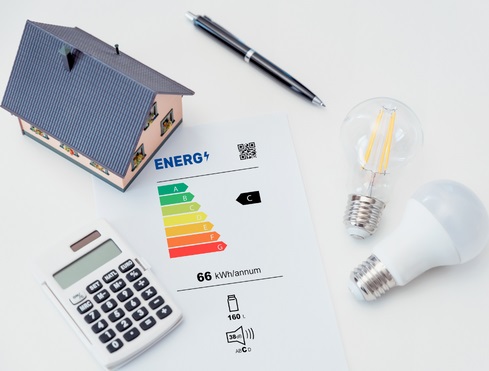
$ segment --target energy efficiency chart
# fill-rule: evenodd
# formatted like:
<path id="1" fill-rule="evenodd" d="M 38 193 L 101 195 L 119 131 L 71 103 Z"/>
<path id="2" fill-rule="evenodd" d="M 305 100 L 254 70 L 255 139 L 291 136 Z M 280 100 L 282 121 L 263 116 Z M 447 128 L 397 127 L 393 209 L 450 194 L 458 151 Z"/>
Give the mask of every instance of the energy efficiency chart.
<path id="1" fill-rule="evenodd" d="M 170 258 L 174 258 L 209 253 L 223 251 L 227 245 L 223 242 L 218 240 L 220 236 L 217 232 L 212 232 L 213 224 L 207 221 L 207 215 L 203 212 L 199 211 L 201 205 L 196 202 L 192 202 L 194 198 L 194 194 L 187 192 L 188 186 L 184 183 L 175 183 L 177 184 L 162 185 L 158 186 L 158 192 L 169 252 Z"/>
<path id="2" fill-rule="evenodd" d="M 122 194 L 95 178 L 94 184 L 99 214 L 115 227 L 161 280 L 181 307 L 184 319 L 181 325 L 166 339 L 124 367 L 124 371 L 154 371 L 164 369 L 192 371 L 204 368 L 219 371 L 273 370 L 296 371 L 348 370 L 327 285 L 317 242 L 286 116 L 273 114 L 215 124 L 181 126 L 158 152 L 127 192 Z"/>

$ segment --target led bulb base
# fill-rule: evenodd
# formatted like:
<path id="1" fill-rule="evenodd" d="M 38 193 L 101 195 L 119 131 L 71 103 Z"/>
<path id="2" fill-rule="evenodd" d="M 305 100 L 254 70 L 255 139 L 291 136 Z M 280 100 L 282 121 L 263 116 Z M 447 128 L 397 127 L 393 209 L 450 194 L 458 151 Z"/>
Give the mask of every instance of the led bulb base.
<path id="1" fill-rule="evenodd" d="M 393 277 L 384 265 L 375 255 L 372 255 L 351 272 L 349 289 L 355 297 L 360 300 L 371 301 L 375 300 L 397 285 Z"/>
<path id="2" fill-rule="evenodd" d="M 376 231 L 381 218 L 382 212 L 385 207 L 385 203 L 373 197 L 351 194 L 349 197 L 344 218 L 344 223 L 350 236 L 359 239 L 364 239 L 372 235 Z"/>

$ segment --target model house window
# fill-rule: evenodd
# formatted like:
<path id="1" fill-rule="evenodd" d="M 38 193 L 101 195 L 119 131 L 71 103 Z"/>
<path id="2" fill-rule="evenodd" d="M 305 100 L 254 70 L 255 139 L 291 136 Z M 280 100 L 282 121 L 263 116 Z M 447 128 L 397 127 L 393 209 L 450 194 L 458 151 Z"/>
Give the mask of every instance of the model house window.
<path id="1" fill-rule="evenodd" d="M 172 125 L 174 122 L 174 118 L 173 109 L 171 109 L 169 113 L 163 118 L 160 123 L 161 135 L 162 136 L 165 134 Z"/>
<path id="2" fill-rule="evenodd" d="M 145 131 L 154 121 L 158 115 L 157 104 L 158 103 L 154 102 L 152 107 L 149 113 L 146 125 L 144 128 Z"/>
<path id="3" fill-rule="evenodd" d="M 110 175 L 109 174 L 108 170 L 103 167 L 95 162 L 93 161 L 89 163 L 91 164 L 90 165 L 94 167 L 100 171 L 106 174 L 106 175 Z"/>
<path id="4" fill-rule="evenodd" d="M 146 155 L 144 151 L 144 144 L 142 144 L 139 148 L 134 155 L 132 162 L 132 170 L 135 170 L 141 162 L 142 162 Z"/>
<path id="5" fill-rule="evenodd" d="M 74 150 L 70 147 L 65 145 L 66 144 L 60 144 L 60 147 L 64 150 L 70 155 L 72 156 L 79 157 L 79 154 Z"/>
<path id="6" fill-rule="evenodd" d="M 42 137 L 47 140 L 49 140 L 50 139 L 48 135 L 42 131 L 37 128 L 33 126 L 31 126 L 30 129 L 32 131 L 36 134 Z"/>

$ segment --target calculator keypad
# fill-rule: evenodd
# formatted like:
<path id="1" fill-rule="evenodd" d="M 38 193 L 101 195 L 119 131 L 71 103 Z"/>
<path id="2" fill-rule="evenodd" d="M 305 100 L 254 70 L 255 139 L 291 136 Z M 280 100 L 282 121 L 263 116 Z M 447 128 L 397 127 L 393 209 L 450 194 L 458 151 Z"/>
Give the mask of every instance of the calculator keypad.
<path id="1" fill-rule="evenodd" d="M 83 315 L 86 323 L 90 324 L 93 332 L 98 335 L 100 341 L 105 344 L 108 351 L 112 353 L 122 348 L 125 342 L 130 342 L 137 338 L 143 331 L 147 331 L 157 324 L 158 319 L 163 319 L 172 313 L 172 309 L 167 305 L 162 297 L 131 259 L 119 265 L 118 270 L 113 269 L 102 276 L 101 280 L 97 280 L 86 287 L 89 297 L 77 307 L 78 312 Z"/>

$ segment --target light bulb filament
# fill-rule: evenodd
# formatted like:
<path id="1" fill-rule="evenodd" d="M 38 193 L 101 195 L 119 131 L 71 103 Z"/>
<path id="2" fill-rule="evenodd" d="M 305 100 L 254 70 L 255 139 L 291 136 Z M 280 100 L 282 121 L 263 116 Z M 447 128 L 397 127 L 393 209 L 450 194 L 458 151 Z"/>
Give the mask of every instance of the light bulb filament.
<path id="1" fill-rule="evenodd" d="M 383 116 L 384 110 L 380 109 L 379 113 L 376 119 L 374 127 L 371 133 L 367 149 L 365 155 L 364 163 L 367 164 L 369 160 L 371 153 L 375 140 L 378 129 Z"/>
<path id="2" fill-rule="evenodd" d="M 385 173 L 387 170 L 392 144 L 392 140 L 394 131 L 394 127 L 396 116 L 396 109 L 392 110 L 392 111 L 388 125 L 387 131 L 382 144 L 381 143 L 382 149 L 380 153 L 380 161 L 378 162 L 377 173 Z M 382 119 L 384 114 L 384 108 L 381 108 L 378 114 L 370 136 L 369 140 L 365 154 L 363 168 L 365 169 L 366 164 L 368 163 L 372 154 L 378 133 L 382 123 Z"/>
<path id="3" fill-rule="evenodd" d="M 392 139 L 394 130 L 394 126 L 396 115 L 396 111 L 393 111 L 390 118 L 388 131 L 384 143 L 382 151 L 381 162 L 380 160 L 378 171 L 379 173 L 386 172 L 387 170 L 389 159 L 391 148 Z"/>

